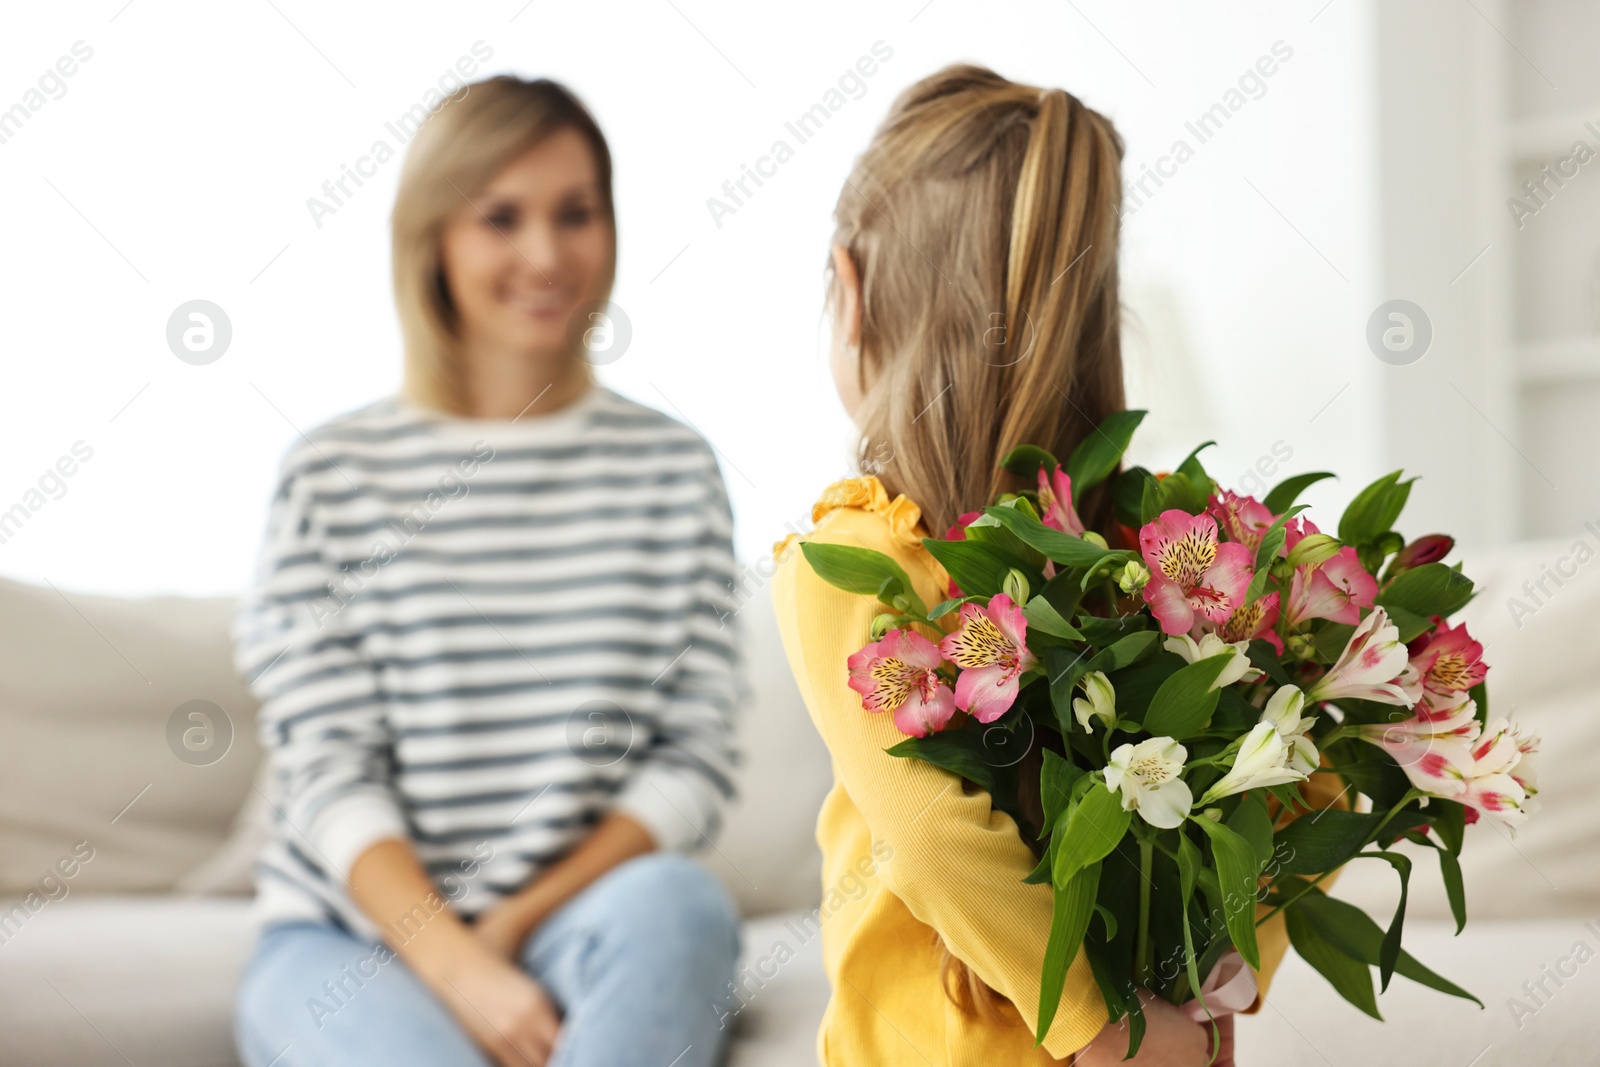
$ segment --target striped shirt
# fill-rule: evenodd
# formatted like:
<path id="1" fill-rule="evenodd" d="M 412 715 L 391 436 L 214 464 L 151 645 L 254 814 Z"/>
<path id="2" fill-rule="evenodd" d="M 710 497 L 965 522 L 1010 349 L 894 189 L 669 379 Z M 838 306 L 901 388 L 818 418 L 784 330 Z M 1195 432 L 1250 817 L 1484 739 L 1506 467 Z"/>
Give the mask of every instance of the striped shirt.
<path id="1" fill-rule="evenodd" d="M 713 450 L 692 428 L 596 383 L 576 401 L 552 414 L 508 420 L 458 418 L 390 397 L 333 419 L 284 454 L 256 582 L 235 619 L 236 663 L 262 702 L 258 724 L 269 762 L 275 826 L 255 868 L 260 918 L 318 918 L 374 940 L 381 932 L 344 892 L 351 865 L 368 846 L 388 836 L 408 838 L 445 899 L 467 917 L 524 886 L 583 839 L 609 810 L 626 812 L 650 830 L 660 848 L 690 850 L 714 835 L 730 788 L 732 707 L 746 695 L 739 671 L 730 506 Z"/>

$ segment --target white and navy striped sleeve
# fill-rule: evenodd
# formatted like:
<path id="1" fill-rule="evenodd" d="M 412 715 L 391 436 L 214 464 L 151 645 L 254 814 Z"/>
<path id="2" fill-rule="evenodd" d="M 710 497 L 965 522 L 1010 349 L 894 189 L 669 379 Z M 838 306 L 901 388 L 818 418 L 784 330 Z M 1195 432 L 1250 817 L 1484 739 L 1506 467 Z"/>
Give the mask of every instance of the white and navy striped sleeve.
<path id="1" fill-rule="evenodd" d="M 411 829 L 390 783 L 393 739 L 377 674 L 362 657 L 355 637 L 340 628 L 338 614 L 327 610 L 334 572 L 322 548 L 322 531 L 314 503 L 317 480 L 334 472 L 331 464 L 309 443 L 289 449 L 282 463 L 254 586 L 245 598 L 235 619 L 235 661 L 261 703 L 258 731 L 278 784 L 280 814 L 297 839 L 341 884 L 348 881 L 350 865 L 371 845 L 387 837 L 410 838 Z"/>
<path id="2" fill-rule="evenodd" d="M 687 619 L 687 644 L 654 684 L 664 695 L 663 709 L 649 746 L 615 800 L 615 806 L 645 825 L 661 849 L 692 851 L 717 836 L 725 803 L 733 797 L 732 768 L 738 757 L 733 740 L 734 708 L 749 698 L 742 672 L 740 631 L 735 594 L 736 571 L 732 545 L 732 516 L 727 491 L 713 451 L 704 442 L 704 487 L 694 583 L 694 604 Z"/>

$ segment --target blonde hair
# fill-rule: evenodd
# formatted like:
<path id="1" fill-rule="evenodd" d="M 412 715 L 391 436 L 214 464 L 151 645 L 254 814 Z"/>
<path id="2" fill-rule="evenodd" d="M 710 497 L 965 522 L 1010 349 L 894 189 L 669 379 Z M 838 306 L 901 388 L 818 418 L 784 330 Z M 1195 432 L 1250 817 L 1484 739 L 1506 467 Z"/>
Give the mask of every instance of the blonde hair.
<path id="1" fill-rule="evenodd" d="M 611 158 L 605 138 L 590 113 L 573 93 L 554 81 L 501 75 L 464 86 L 446 98 L 424 122 L 410 144 L 403 166 L 391 219 L 393 283 L 405 354 L 402 394 L 417 404 L 457 414 L 466 414 L 464 375 L 457 344 L 459 323 L 442 268 L 441 237 L 446 221 L 505 167 L 554 131 L 570 127 L 584 136 L 594 152 L 602 211 L 615 229 Z M 615 247 L 604 288 L 608 294 L 615 267 Z M 579 361 L 584 373 L 593 374 L 587 361 Z"/>
<path id="2" fill-rule="evenodd" d="M 836 240 L 853 258 L 861 283 L 859 462 L 871 457 L 888 494 L 902 493 L 918 504 L 931 532 L 940 533 L 961 514 L 1021 485 L 997 465 L 1014 445 L 1032 442 L 1064 459 L 1101 420 L 1124 406 L 1117 263 L 1122 143 L 1111 122 L 1067 92 L 1013 83 L 983 67 L 955 64 L 903 91 L 847 179 L 835 209 Z M 1092 528 L 1106 529 L 1110 519 L 1109 489 L 1100 487 L 1079 508 Z M 830 271 L 830 300 L 837 301 L 838 278 Z"/>
<path id="3" fill-rule="evenodd" d="M 858 462 L 869 455 L 888 494 L 903 493 L 918 505 L 931 533 L 941 534 L 959 515 L 1029 483 L 999 469 L 1000 458 L 1021 442 L 1042 446 L 1063 460 L 1104 418 L 1124 407 L 1117 258 L 1123 144 L 1110 121 L 1065 91 L 1017 84 L 979 66 L 955 64 L 902 92 L 846 182 L 835 209 L 836 236 L 857 267 L 861 289 Z M 945 946 L 939 972 L 941 986 L 955 1004 L 992 1018 L 999 996 Z M 1108 530 L 1112 515 L 1107 486 L 1087 494 L 1079 509 L 1090 528 Z M 838 277 L 830 272 L 830 302 L 838 300 Z"/>

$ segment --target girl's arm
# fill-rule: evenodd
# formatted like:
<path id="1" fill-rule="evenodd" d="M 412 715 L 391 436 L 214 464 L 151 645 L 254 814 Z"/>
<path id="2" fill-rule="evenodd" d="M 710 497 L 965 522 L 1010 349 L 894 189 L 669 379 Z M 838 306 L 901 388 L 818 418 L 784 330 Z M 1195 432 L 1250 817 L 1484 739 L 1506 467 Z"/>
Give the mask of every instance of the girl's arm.
<path id="1" fill-rule="evenodd" d="M 986 792 L 965 792 L 958 776 L 922 761 L 888 756 L 884 750 L 904 739 L 887 714 L 869 714 L 847 682 L 846 658 L 865 643 L 870 618 L 881 609 L 870 597 L 845 592 L 820 579 L 797 547 L 774 575 L 774 597 L 780 628 L 798 682 L 832 756 L 837 778 L 874 833 L 893 849 L 893 860 L 880 867 L 886 887 L 921 921 L 938 932 L 952 953 L 1014 1005 L 1031 1031 L 1037 1024 L 1043 951 L 1052 916 L 1052 888 L 1022 882 L 1037 863 L 1010 816 L 994 810 Z M 1043 1043 L 1058 1059 L 1085 1047 L 1107 1023 L 1107 1012 L 1086 958 L 1080 954 L 1071 965 L 1059 1008 Z M 874 514 L 842 509 L 810 537 L 876 549 L 896 558 L 913 578 L 927 603 L 938 601 L 940 592 L 919 559 L 893 542 L 888 527 Z"/>

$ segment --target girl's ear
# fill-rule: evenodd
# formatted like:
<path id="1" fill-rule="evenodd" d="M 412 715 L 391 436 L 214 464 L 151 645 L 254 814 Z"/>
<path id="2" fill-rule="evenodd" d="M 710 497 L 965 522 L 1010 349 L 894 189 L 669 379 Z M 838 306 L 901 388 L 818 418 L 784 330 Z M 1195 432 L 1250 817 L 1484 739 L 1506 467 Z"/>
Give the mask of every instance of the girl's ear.
<path id="1" fill-rule="evenodd" d="M 832 248 L 832 262 L 837 284 L 838 304 L 836 310 L 836 327 L 840 332 L 840 338 L 849 349 L 858 351 L 860 344 L 861 310 L 861 294 L 860 277 L 852 257 L 843 245 L 835 244 Z"/>

